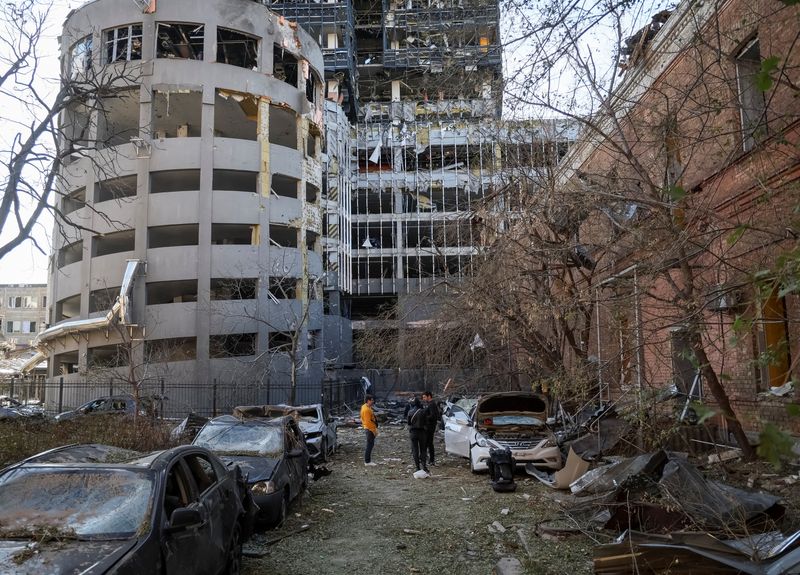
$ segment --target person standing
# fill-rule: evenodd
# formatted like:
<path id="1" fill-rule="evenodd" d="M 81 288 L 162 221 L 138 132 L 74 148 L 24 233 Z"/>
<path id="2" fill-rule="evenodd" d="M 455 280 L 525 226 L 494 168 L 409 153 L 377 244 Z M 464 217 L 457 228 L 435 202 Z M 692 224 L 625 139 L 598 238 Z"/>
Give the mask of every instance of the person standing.
<path id="1" fill-rule="evenodd" d="M 425 421 L 426 441 L 425 448 L 422 455 L 423 460 L 427 458 L 430 466 L 435 466 L 434 436 L 441 418 L 441 414 L 436 403 L 433 399 L 431 391 L 425 391 L 422 396 L 425 406 L 426 416 Z"/>
<path id="2" fill-rule="evenodd" d="M 426 413 L 419 399 L 415 398 L 409 409 L 407 419 L 411 444 L 412 457 L 417 471 L 422 471 L 429 474 L 426 461 Z"/>
<path id="3" fill-rule="evenodd" d="M 365 452 L 364 456 L 365 466 L 376 466 L 377 464 L 371 461 L 372 452 L 377 434 L 377 424 L 374 412 L 372 408 L 374 404 L 374 396 L 367 394 L 365 397 L 365 402 L 362 406 L 360 412 L 361 423 L 365 430 L 366 440 Z"/>

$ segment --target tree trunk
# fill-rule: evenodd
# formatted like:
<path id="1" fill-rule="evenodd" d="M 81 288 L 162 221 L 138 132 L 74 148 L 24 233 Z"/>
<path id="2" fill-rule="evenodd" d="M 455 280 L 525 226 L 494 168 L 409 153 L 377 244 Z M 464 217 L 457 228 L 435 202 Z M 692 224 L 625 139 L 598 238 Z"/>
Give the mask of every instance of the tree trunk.
<path id="1" fill-rule="evenodd" d="M 711 366 L 702 344 L 699 334 L 695 333 L 692 338 L 692 347 L 700 366 L 701 372 L 726 421 L 728 428 L 733 434 L 743 454 L 744 460 L 753 460 L 756 456 L 756 451 L 750 443 L 740 423 L 731 406 L 729 398 L 716 373 Z"/>

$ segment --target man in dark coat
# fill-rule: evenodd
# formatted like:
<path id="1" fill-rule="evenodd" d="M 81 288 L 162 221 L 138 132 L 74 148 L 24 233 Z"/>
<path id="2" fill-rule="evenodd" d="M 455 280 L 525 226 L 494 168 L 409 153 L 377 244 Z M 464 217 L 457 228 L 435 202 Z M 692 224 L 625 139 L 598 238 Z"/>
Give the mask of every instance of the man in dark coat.
<path id="1" fill-rule="evenodd" d="M 416 397 L 411 404 L 408 411 L 407 420 L 410 436 L 412 457 L 417 471 L 423 470 L 427 475 L 428 471 L 426 460 L 426 435 L 427 413 L 424 407 Z"/>
<path id="2" fill-rule="evenodd" d="M 429 465 L 435 466 L 434 435 L 441 419 L 441 414 L 437 405 L 430 391 L 425 391 L 422 396 L 423 401 L 425 405 L 426 417 L 426 441 L 425 448 L 422 455 L 422 460 L 428 459 Z"/>

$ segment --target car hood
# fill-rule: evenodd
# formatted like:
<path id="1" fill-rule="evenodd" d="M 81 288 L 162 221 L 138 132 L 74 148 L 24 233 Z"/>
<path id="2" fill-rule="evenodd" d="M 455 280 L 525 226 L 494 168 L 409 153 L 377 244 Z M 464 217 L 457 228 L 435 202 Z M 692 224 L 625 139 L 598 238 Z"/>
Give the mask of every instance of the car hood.
<path id="1" fill-rule="evenodd" d="M 0 540 L 0 563 L 3 567 L 3 573 L 11 575 L 29 575 L 45 573 L 54 573 L 97 574 L 104 573 L 136 544 L 136 538 L 122 541 L 56 541 L 41 544 L 33 543 L 29 540 Z"/>
<path id="2" fill-rule="evenodd" d="M 246 479 L 248 484 L 252 484 L 259 481 L 267 481 L 271 479 L 281 459 L 273 459 L 264 457 L 252 456 L 230 456 L 220 455 L 220 459 L 225 463 L 228 468 L 232 468 L 237 465 L 241 468 L 242 474 Z"/>
<path id="3" fill-rule="evenodd" d="M 323 425 L 318 422 L 312 422 L 300 421 L 299 426 L 301 430 L 305 434 L 314 433 L 318 433 L 323 431 Z"/>

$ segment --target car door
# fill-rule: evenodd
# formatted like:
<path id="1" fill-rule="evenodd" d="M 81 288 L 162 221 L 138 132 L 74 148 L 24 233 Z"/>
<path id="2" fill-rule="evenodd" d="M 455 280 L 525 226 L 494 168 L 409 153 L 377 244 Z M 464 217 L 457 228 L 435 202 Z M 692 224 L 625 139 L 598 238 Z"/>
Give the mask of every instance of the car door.
<path id="1" fill-rule="evenodd" d="M 452 404 L 448 404 L 443 415 L 445 448 L 446 452 L 463 457 L 468 457 L 470 452 L 470 436 L 473 427 L 470 416 L 459 406 Z"/>
<path id="2" fill-rule="evenodd" d="M 163 556 L 167 575 L 213 575 L 221 569 L 218 546 L 214 544 L 212 532 L 212 518 L 207 505 L 201 497 L 192 472 L 183 457 L 179 457 L 170 467 L 167 475 L 164 500 L 165 533 L 162 542 Z M 177 530 L 171 531 L 171 516 L 174 511 L 181 508 L 195 509 L 198 513 L 201 519 L 199 524 Z"/>
<path id="3" fill-rule="evenodd" d="M 331 416 L 327 408 L 323 406 L 320 411 L 321 411 L 322 420 L 326 426 L 324 427 L 328 445 L 330 450 L 335 450 L 337 443 L 337 423 Z"/>
<path id="4" fill-rule="evenodd" d="M 204 516 L 208 522 L 208 532 L 209 540 L 205 542 L 203 554 L 208 564 L 217 566 L 210 571 L 215 574 L 225 563 L 227 546 L 230 539 L 231 530 L 237 519 L 237 509 L 230 500 L 232 493 L 223 483 L 225 476 L 220 476 L 209 458 L 203 453 L 192 453 L 185 456 L 185 460 L 190 472 L 198 494 L 197 505 L 202 508 Z"/>
<path id="5" fill-rule="evenodd" d="M 289 474 L 290 500 L 297 496 L 305 483 L 304 481 L 308 471 L 308 454 L 306 450 L 303 435 L 296 423 L 291 419 L 287 419 L 285 423 L 285 463 Z"/>

